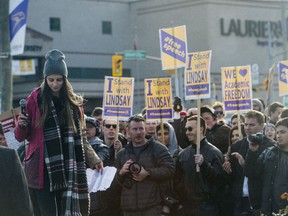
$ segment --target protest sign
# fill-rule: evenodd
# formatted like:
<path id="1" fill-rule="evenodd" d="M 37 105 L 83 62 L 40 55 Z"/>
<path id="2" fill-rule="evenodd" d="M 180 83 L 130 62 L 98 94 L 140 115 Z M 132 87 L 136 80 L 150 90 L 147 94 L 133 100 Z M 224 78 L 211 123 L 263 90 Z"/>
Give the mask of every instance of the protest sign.
<path id="1" fill-rule="evenodd" d="M 187 51 L 186 30 L 186 26 L 184 25 L 182 26 L 177 26 L 179 27 L 161 29 L 159 30 L 160 46 L 161 58 L 162 66 L 162 70 L 174 69 L 178 68 L 185 67 L 186 55 Z"/>
<path id="2" fill-rule="evenodd" d="M 170 78 L 153 78 L 149 79 L 144 79 L 145 84 L 146 110 L 146 117 L 149 121 L 149 119 L 158 120 L 171 120 L 173 117 L 172 101 L 171 80 Z"/>
<path id="3" fill-rule="evenodd" d="M 12 109 L 0 115 L 0 122 L 2 125 L 3 130 L 6 141 L 8 147 L 15 149 L 19 149 L 18 148 L 21 144 L 15 138 L 14 133 L 14 129 L 16 125 L 16 118 L 19 114 L 20 112 L 20 108 L 15 108 L 17 109 Z"/>
<path id="4" fill-rule="evenodd" d="M 103 114 L 104 118 L 107 117 L 114 117 L 120 120 L 126 120 L 132 115 L 133 105 L 134 80 L 134 78 L 130 77 L 117 77 L 105 76 L 104 92 L 103 103 L 104 112 Z"/>
<path id="5" fill-rule="evenodd" d="M 288 95 L 288 61 L 282 61 L 278 63 L 279 74 L 278 72 L 279 76 L 278 76 L 279 78 L 279 96 L 283 96 Z"/>
<path id="6" fill-rule="evenodd" d="M 188 100 L 201 98 L 210 98 L 211 91 L 210 90 L 210 85 L 211 87 L 210 80 L 210 66 L 212 51 L 211 50 L 207 51 L 190 53 L 187 54 L 184 80 L 185 86 L 185 100 Z"/>
<path id="7" fill-rule="evenodd" d="M 275 65 L 273 64 L 269 70 L 268 73 L 267 88 L 266 92 L 267 96 L 267 100 L 266 104 L 268 108 L 270 105 L 271 98 L 272 88 L 272 84 L 274 75 L 274 71 Z"/>
<path id="8" fill-rule="evenodd" d="M 222 83 L 222 90 L 224 106 L 227 113 L 233 113 L 237 111 L 248 111 L 252 109 L 252 94 L 251 73 L 250 66 L 226 67 L 221 67 Z"/>

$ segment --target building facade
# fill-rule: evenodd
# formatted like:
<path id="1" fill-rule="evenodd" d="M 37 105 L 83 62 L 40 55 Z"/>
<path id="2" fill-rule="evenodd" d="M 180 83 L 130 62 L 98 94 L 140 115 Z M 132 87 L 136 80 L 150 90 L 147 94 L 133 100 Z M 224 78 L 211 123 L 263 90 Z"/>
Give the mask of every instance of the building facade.
<path id="1" fill-rule="evenodd" d="M 177 26 L 186 25 L 187 35 L 188 52 L 212 50 L 211 73 L 211 81 L 215 83 L 217 99 L 222 100 L 221 67 L 247 65 L 253 65 L 254 83 L 259 91 L 253 92 L 253 97 L 260 97 L 266 101 L 266 92 L 262 88 L 262 81 L 268 77 L 267 73 L 271 65 L 287 58 L 286 47 L 287 40 L 285 4 L 280 1 L 270 1 L 202 0 L 148 0 L 128 2 L 124 1 L 75 0 L 30 0 L 29 2 L 27 26 L 33 30 L 27 32 L 25 54 L 16 58 L 35 58 L 37 62 L 37 72 L 35 76 L 14 78 L 14 99 L 15 103 L 28 94 L 37 85 L 42 77 L 42 70 L 44 62 L 44 53 L 53 47 L 65 52 L 69 74 L 69 78 L 76 92 L 83 94 L 88 101 L 86 110 L 88 114 L 96 106 L 102 106 L 104 76 L 111 76 L 111 56 L 117 53 L 121 54 L 125 50 L 137 49 L 147 51 L 147 60 L 123 60 L 124 76 L 133 76 L 136 80 L 134 95 L 134 113 L 139 112 L 146 105 L 143 98 L 144 90 L 143 78 L 164 77 L 171 76 L 161 69 L 159 35 L 159 29 Z M 272 89 L 272 100 L 283 101 L 278 95 L 277 68 L 276 66 Z M 183 69 L 178 69 L 178 76 L 180 95 L 184 101 L 183 90 Z M 193 101 L 185 101 L 184 105 L 188 108 L 197 104 Z M 37 50 L 40 42 L 42 48 Z M 209 104 L 209 99 L 203 102 Z M 284 28 L 281 21 L 285 22 Z M 172 74 L 173 83 L 175 81 Z"/>

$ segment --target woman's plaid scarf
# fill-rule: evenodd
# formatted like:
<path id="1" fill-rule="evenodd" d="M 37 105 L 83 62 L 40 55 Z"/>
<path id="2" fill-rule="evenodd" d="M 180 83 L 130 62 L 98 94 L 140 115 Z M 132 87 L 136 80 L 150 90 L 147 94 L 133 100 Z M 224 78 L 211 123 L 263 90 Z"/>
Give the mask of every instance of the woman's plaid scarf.
<path id="1" fill-rule="evenodd" d="M 61 130 L 55 107 L 53 102 L 51 99 L 50 108 L 51 112 L 49 114 L 44 124 L 44 135 L 45 157 L 45 162 L 47 167 L 50 184 L 50 191 L 63 191 L 61 201 L 61 206 L 57 207 L 61 209 L 61 215 L 70 216 L 83 216 L 89 214 L 89 197 L 88 190 L 83 146 L 79 121 L 79 109 L 76 107 L 71 107 L 75 124 L 77 130 L 77 134 L 74 133 L 73 128 L 67 126 Z"/>

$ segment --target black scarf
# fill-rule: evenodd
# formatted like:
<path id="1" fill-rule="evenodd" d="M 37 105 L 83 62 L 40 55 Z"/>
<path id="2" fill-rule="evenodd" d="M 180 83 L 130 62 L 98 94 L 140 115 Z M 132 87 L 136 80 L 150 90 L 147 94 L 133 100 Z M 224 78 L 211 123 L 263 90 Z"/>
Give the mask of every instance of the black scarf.
<path id="1" fill-rule="evenodd" d="M 61 201 L 61 210 L 61 214 L 66 215 L 88 215 L 89 211 L 89 198 L 85 165 L 83 144 L 81 134 L 79 119 L 80 112 L 78 108 L 79 107 L 71 106 L 73 117 L 77 131 L 75 135 L 73 128 L 67 124 L 64 128 L 61 128 L 53 101 L 52 99 L 48 107 L 50 111 L 44 125 L 44 130 L 45 162 L 47 167 L 50 184 L 50 192 L 59 190 L 63 191 Z"/>

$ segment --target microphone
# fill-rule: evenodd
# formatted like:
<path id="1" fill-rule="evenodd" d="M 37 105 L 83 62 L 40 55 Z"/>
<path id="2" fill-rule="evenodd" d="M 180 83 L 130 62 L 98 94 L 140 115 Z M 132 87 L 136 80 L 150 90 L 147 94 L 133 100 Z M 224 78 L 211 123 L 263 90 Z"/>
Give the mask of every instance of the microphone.
<path id="1" fill-rule="evenodd" d="M 21 109 L 21 113 L 26 116 L 26 110 L 25 112 L 26 106 L 26 99 L 21 99 L 19 102 L 19 104 Z"/>
<path id="2" fill-rule="evenodd" d="M 26 108 L 26 99 L 21 99 L 19 102 L 20 107 L 21 109 L 21 113 L 27 117 L 26 121 L 27 125 L 25 128 L 27 128 L 29 123 L 30 123 L 31 120 L 30 117 L 28 117 L 25 110 Z"/>

